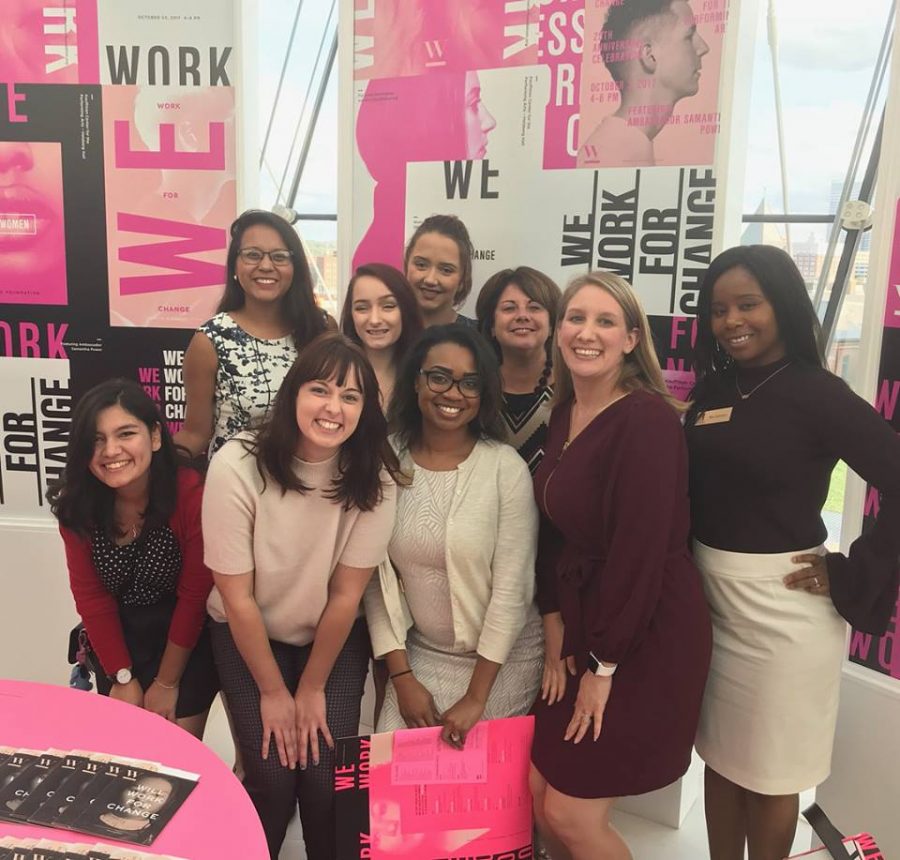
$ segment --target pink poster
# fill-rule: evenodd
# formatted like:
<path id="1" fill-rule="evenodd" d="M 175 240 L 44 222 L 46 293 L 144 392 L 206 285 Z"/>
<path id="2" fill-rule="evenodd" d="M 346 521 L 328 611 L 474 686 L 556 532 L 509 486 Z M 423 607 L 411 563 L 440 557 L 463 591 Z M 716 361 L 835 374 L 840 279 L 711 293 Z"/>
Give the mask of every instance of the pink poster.
<path id="1" fill-rule="evenodd" d="M 480 75 L 474 71 L 439 71 L 426 75 L 370 80 L 367 85 L 357 83 L 359 100 L 356 125 L 357 153 L 374 186 L 372 193 L 372 221 L 355 251 L 353 265 L 376 261 L 400 266 L 404 241 L 404 216 L 406 204 L 406 176 L 408 163 L 482 159 L 487 156 L 496 120 L 482 101 Z"/>
<path id="2" fill-rule="evenodd" d="M 665 10 L 647 14 L 646 5 L 636 0 L 596 0 L 586 5 L 585 40 L 580 85 L 580 113 L 577 163 L 579 167 L 638 167 L 658 165 L 712 165 L 719 125 L 718 89 L 727 0 L 701 0 L 694 0 L 695 9 L 687 0 L 674 0 Z"/>
<path id="3" fill-rule="evenodd" d="M 99 83 L 99 69 L 97 0 L 4 0 L 2 5 L 3 21 L 0 31 L 0 81 L 16 83 L 51 83 L 56 84 Z"/>
<path id="4" fill-rule="evenodd" d="M 432 0 L 354 0 L 354 77 L 359 80 L 422 74 L 434 70 L 464 70 L 493 68 L 511 65 L 530 65 L 539 62 L 537 37 L 540 20 L 540 4 L 529 0 L 502 2 L 495 0 L 457 0 L 437 3 Z"/>
<path id="5" fill-rule="evenodd" d="M 417 860 L 443 860 L 455 857 L 524 859 L 532 857 L 532 815 L 528 776 L 533 727 L 532 716 L 479 722 L 468 735 L 464 751 L 455 750 L 440 740 L 440 728 L 415 729 L 340 740 L 335 774 L 339 821 L 338 860 L 365 857 L 375 860 L 390 860 L 401 857 Z"/>
<path id="6" fill-rule="evenodd" d="M 106 172 L 106 207 L 108 242 L 110 324 L 114 326 L 142 326 L 172 328 L 193 328 L 212 316 L 223 291 L 228 228 L 235 215 L 234 93 L 232 87 L 216 86 L 174 89 L 146 86 L 104 86 L 103 91 L 103 129 Z"/>
<path id="7" fill-rule="evenodd" d="M 889 277 L 886 300 L 884 324 L 885 328 L 900 328 L 900 200 L 898 200 L 895 212 L 894 233 L 894 239 L 891 260 L 889 270 Z"/>
<path id="8" fill-rule="evenodd" d="M 61 145 L 57 142 L 0 142 L 0 303 L 36 305 L 65 305 L 67 301 L 66 260 Z"/>

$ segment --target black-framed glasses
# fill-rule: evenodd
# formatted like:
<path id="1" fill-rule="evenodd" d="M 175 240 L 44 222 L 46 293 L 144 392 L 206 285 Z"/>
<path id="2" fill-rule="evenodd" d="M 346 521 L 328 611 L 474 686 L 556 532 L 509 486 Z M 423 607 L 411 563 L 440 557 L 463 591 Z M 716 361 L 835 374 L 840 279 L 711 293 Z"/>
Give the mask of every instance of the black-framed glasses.
<path id="1" fill-rule="evenodd" d="M 465 375 L 461 378 L 457 379 L 447 372 L 439 369 L 420 369 L 419 374 L 425 377 L 427 387 L 434 393 L 444 393 L 448 391 L 455 385 L 462 396 L 469 398 L 474 398 L 480 396 L 482 389 L 481 379 L 477 374 Z"/>
<path id="2" fill-rule="evenodd" d="M 292 261 L 293 255 L 291 251 L 287 250 L 261 251 L 263 250 L 253 247 L 240 249 L 237 254 L 243 262 L 252 265 L 258 265 L 267 255 L 273 265 L 278 267 L 290 265 Z"/>

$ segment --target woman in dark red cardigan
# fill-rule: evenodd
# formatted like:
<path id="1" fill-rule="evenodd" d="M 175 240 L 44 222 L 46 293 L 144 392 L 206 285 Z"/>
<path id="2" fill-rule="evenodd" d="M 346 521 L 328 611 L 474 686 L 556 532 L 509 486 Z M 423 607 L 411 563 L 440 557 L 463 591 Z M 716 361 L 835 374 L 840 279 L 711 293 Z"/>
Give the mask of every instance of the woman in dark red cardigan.
<path id="1" fill-rule="evenodd" d="M 172 719 L 201 738 L 209 709 L 218 687 L 206 626 L 205 605 L 213 580 L 204 563 L 200 520 L 202 481 L 197 472 L 179 466 L 179 455 L 153 401 L 136 382 L 116 378 L 87 391 L 74 411 L 64 475 L 48 496 L 64 542 L 72 593 L 92 646 L 98 691 Z"/>
<path id="2" fill-rule="evenodd" d="M 631 287 L 618 276 L 598 272 L 575 279 L 563 295 L 556 330 L 556 392 L 544 457 L 535 477 L 535 492 L 541 515 L 537 565 L 539 606 L 547 639 L 542 697 L 536 705 L 531 784 L 538 827 L 555 860 L 624 860 L 632 855 L 608 822 L 614 798 L 660 789 L 683 775 L 689 764 L 711 652 L 711 626 L 699 576 L 688 551 L 689 524 L 686 447 L 678 414 L 686 408 L 666 392 L 644 313 Z"/>

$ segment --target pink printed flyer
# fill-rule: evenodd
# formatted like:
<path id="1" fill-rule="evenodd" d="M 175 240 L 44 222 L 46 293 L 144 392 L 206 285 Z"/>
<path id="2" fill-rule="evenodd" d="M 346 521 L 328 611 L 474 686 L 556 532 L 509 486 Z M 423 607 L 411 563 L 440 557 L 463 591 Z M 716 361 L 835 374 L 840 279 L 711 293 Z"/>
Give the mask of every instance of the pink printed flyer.
<path id="1" fill-rule="evenodd" d="M 87 84 L 99 82 L 99 69 L 97 0 L 3 0 L 3 24 L 0 28 L 0 80 L 10 83 Z"/>
<path id="2" fill-rule="evenodd" d="M 234 95 L 230 86 L 170 88 L 142 86 L 103 86 L 103 129 L 106 170 L 106 208 L 108 243 L 110 325 L 192 329 L 213 315 L 222 293 L 229 226 L 234 217 L 236 205 L 235 176 Z"/>
<path id="3" fill-rule="evenodd" d="M 447 860 L 458 856 L 513 860 L 532 858 L 532 818 L 528 776 L 533 727 L 532 716 L 479 722 L 469 734 L 464 751 L 453 749 L 440 740 L 440 728 L 414 729 L 338 740 L 335 776 L 338 818 L 338 860 L 410 858 L 416 860 Z"/>
<path id="4" fill-rule="evenodd" d="M 590 168 L 668 165 L 712 165 L 719 127 L 718 96 L 722 48 L 728 0 L 685 0 L 674 0 L 665 11 L 648 14 L 640 0 L 596 0 L 586 6 L 585 28 L 580 85 L 580 106 L 577 166 Z"/>
<path id="5" fill-rule="evenodd" d="M 9 142 L 0 142 L 0 303 L 36 305 L 65 305 L 67 301 L 65 230 L 61 145 L 57 142 Z"/>

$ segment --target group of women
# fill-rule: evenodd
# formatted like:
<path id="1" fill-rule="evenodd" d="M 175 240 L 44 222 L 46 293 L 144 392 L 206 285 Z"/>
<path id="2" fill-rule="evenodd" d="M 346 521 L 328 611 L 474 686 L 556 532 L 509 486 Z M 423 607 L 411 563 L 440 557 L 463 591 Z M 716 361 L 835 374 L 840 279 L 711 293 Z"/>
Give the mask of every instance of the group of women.
<path id="1" fill-rule="evenodd" d="M 706 762 L 706 804 L 711 857 L 720 860 L 780 860 L 790 852 L 799 793 L 828 774 L 846 617 L 863 630 L 883 630 L 896 597 L 900 527 L 900 442 L 885 422 L 822 365 L 816 321 L 802 278 L 786 253 L 763 246 L 730 249 L 714 260 L 700 291 L 695 358 L 697 385 L 690 405 L 668 394 L 641 304 L 625 280 L 602 272 L 575 278 L 562 295 L 551 279 L 529 267 L 500 271 L 483 284 L 472 321 L 457 312 L 472 287 L 472 245 L 464 225 L 453 216 L 432 216 L 417 229 L 405 252 L 405 273 L 377 262 L 358 267 L 348 287 L 339 327 L 315 305 L 303 249 L 290 225 L 270 213 L 251 210 L 233 224 L 220 312 L 196 333 L 184 360 L 187 406 L 184 428 L 172 439 L 154 405 L 135 382 L 114 379 L 86 393 L 75 409 L 65 474 L 50 495 L 66 548 L 73 595 L 92 644 L 99 690 L 156 712 L 201 737 L 210 703 L 221 685 L 250 795 L 262 820 L 272 858 L 298 805 L 309 858 L 334 858 L 333 737 L 356 734 L 369 659 L 376 658 L 377 729 L 440 725 L 443 740 L 460 749 L 477 720 L 534 713 L 531 781 L 536 824 L 554 860 L 631 857 L 608 821 L 614 799 L 666 786 L 686 771 L 694 744 Z M 876 526 L 853 543 L 847 556 L 825 552 L 821 510 L 836 460 L 842 459 L 883 492 Z M 415 857 L 415 839 L 404 850 L 402 832 L 391 834 L 393 850 Z M 205 483 L 188 461 L 209 457 Z"/>

